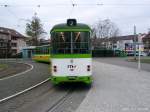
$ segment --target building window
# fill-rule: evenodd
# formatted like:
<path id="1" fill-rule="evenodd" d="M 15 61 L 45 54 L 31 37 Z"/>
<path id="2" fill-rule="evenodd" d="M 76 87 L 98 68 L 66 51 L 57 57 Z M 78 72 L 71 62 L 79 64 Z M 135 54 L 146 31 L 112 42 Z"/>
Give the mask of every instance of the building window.
<path id="1" fill-rule="evenodd" d="M 0 47 L 7 47 L 7 43 L 4 43 L 0 42 Z"/>
<path id="2" fill-rule="evenodd" d="M 13 47 L 17 47 L 17 43 L 11 43 L 12 48 Z"/>
<path id="3" fill-rule="evenodd" d="M 11 37 L 11 40 L 17 40 L 17 38 L 15 37 Z"/>
<path id="4" fill-rule="evenodd" d="M 16 49 L 12 49 L 12 54 L 16 54 L 17 52 L 17 50 Z"/>
<path id="5" fill-rule="evenodd" d="M 3 42 L 4 40 L 5 39 L 1 39 L 0 37 L 0 42 Z"/>
<path id="6" fill-rule="evenodd" d="M 4 47 L 4 43 L 0 43 L 0 47 Z"/>

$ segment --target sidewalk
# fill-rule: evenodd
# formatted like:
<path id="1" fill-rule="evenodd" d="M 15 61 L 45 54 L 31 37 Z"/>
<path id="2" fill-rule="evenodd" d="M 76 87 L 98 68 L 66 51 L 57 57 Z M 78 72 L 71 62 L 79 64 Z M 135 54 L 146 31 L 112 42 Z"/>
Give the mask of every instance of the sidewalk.
<path id="1" fill-rule="evenodd" d="M 120 67 L 115 65 L 106 64 L 94 61 L 93 64 L 93 73 L 94 81 L 93 86 L 79 107 L 76 111 L 77 112 L 150 112 L 150 72 L 143 71 L 139 72 L 138 71 L 137 69 L 133 69 L 124 67 Z"/>

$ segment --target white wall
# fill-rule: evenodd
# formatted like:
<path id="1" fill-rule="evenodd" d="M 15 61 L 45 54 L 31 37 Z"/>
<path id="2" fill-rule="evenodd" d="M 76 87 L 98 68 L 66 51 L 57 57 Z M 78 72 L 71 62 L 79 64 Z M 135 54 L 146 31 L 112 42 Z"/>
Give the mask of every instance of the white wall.
<path id="1" fill-rule="evenodd" d="M 27 45 L 24 39 L 20 38 L 18 39 L 17 40 L 17 53 L 21 52 L 22 48 L 26 47 Z"/>
<path id="2" fill-rule="evenodd" d="M 117 41 L 117 49 L 124 50 L 125 50 L 125 43 L 133 43 L 133 40 L 121 40 Z"/>

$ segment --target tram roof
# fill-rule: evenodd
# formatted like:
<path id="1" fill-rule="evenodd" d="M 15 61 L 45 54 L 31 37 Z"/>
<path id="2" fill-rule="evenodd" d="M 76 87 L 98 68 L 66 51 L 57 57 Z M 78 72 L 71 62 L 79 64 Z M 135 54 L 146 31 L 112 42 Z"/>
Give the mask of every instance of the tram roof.
<path id="1" fill-rule="evenodd" d="M 77 25 L 73 26 L 69 26 L 65 23 L 61 23 L 63 24 L 58 24 L 53 27 L 51 31 L 51 32 L 56 31 L 90 31 L 91 29 L 88 25 L 81 23 L 77 23 Z"/>
<path id="2" fill-rule="evenodd" d="M 50 44 L 46 45 L 36 46 L 36 48 L 45 47 L 50 47 Z"/>

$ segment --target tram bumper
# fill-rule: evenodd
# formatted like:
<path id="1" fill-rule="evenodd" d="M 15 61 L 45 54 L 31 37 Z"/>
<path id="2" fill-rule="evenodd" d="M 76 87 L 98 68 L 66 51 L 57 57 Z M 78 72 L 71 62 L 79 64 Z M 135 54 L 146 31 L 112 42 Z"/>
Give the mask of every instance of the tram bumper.
<path id="1" fill-rule="evenodd" d="M 51 79 L 52 83 L 57 84 L 65 82 L 82 82 L 87 84 L 91 84 L 92 82 L 92 77 L 90 76 L 63 76 L 65 77 L 59 76 L 51 76 Z"/>

